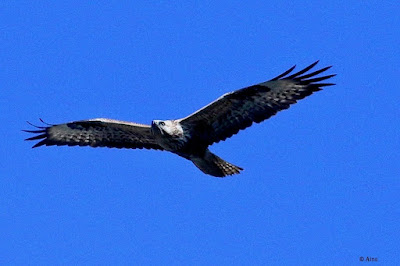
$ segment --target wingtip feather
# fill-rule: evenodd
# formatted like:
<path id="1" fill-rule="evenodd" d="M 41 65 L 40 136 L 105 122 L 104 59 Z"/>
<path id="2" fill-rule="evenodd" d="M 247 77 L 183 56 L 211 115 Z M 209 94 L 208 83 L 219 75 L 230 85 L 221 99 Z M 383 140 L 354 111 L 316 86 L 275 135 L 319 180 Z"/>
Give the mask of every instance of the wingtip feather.
<path id="1" fill-rule="evenodd" d="M 49 126 L 54 126 L 54 125 L 46 122 L 41 118 L 39 118 L 40 121 L 45 124 Z"/>
<path id="2" fill-rule="evenodd" d="M 35 148 L 42 146 L 46 144 L 46 139 L 43 140 L 37 143 L 33 146 L 32 145 L 32 149 Z"/>
<path id="3" fill-rule="evenodd" d="M 304 82 L 306 82 L 304 83 L 309 84 L 325 80 L 335 76 L 334 73 L 333 75 L 329 75 L 321 77 L 311 79 L 305 80 L 302 81 Z"/>
<path id="4" fill-rule="evenodd" d="M 46 134 L 40 134 L 42 135 L 38 135 L 25 139 L 26 140 L 34 140 L 46 138 Z"/>
<path id="5" fill-rule="evenodd" d="M 303 69 L 285 78 L 285 79 L 289 79 L 300 78 L 297 76 L 299 76 L 313 68 L 313 67 L 319 63 L 319 60 L 316 61 L 310 65 Z"/>
<path id="6" fill-rule="evenodd" d="M 21 130 L 21 131 L 29 133 L 43 133 L 47 130 Z"/>
<path id="7" fill-rule="evenodd" d="M 272 79 L 270 80 L 272 81 L 277 80 L 287 75 L 293 71 L 295 69 L 296 65 L 293 65 L 292 67 L 287 70 L 283 73 L 279 75 Z"/>

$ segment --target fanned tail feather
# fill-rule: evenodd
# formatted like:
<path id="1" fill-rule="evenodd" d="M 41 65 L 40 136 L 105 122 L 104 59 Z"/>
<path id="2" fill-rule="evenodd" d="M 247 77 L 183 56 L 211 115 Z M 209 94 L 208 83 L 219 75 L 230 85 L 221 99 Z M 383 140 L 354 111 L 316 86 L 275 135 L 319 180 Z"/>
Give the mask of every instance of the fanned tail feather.
<path id="1" fill-rule="evenodd" d="M 217 177 L 223 177 L 240 173 L 243 168 L 234 165 L 222 159 L 216 155 L 207 150 L 203 157 L 193 157 L 189 159 L 194 163 L 194 165 L 197 167 L 203 172 L 210 175 Z"/>

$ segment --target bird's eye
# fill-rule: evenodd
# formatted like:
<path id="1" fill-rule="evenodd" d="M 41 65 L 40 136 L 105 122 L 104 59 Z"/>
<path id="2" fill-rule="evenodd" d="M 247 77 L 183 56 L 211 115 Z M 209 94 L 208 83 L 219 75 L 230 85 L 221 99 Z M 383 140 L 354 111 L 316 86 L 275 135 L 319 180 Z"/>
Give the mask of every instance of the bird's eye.
<path id="1" fill-rule="evenodd" d="M 161 126 L 165 126 L 165 124 L 162 120 L 161 122 L 159 122 L 160 127 Z"/>

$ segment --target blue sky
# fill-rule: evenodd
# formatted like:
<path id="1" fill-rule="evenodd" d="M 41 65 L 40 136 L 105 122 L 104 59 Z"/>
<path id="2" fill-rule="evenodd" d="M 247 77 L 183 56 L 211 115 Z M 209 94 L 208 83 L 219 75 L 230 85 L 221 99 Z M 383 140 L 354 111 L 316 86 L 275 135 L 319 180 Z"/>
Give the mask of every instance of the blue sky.
<path id="1" fill-rule="evenodd" d="M 249 264 L 358 265 L 360 257 L 373 257 L 386 264 L 397 263 L 399 251 L 399 191 L 400 157 L 399 116 L 400 22 L 398 1 L 309 1 L 305 2 L 267 1 L 98 1 L 91 3 L 80 1 L 2 1 L 0 21 L 0 105 L 1 133 L 0 224 L 1 240 L 0 264 L 186 264 Z M 39 124 L 39 118 L 54 124 L 77 120 L 100 117 L 147 123 L 154 119 L 169 119 L 184 117 L 227 92 L 270 79 L 295 64 L 303 67 L 319 59 L 320 66 L 333 65 L 329 73 L 337 73 L 336 85 L 315 94 L 261 124 L 255 125 L 226 141 L 212 146 L 211 150 L 223 158 L 246 169 L 242 174 L 222 179 L 206 176 L 189 162 L 169 153 L 156 151 L 54 147 L 30 148 L 34 143 L 22 141 L 29 136 L 20 129 L 29 129 L 26 120 Z"/>

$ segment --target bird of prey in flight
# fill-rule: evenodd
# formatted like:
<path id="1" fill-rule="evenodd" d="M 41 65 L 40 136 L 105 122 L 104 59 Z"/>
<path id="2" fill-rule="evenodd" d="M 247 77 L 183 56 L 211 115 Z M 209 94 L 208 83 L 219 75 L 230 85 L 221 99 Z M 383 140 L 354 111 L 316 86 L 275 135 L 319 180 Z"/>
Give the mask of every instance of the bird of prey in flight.
<path id="1" fill-rule="evenodd" d="M 153 120 L 151 125 L 147 125 L 103 118 L 84 120 L 55 125 L 36 126 L 38 130 L 23 130 L 36 135 L 25 140 L 41 140 L 32 147 L 58 145 L 121 148 L 140 149 L 144 148 L 171 152 L 189 160 L 204 173 L 218 177 L 223 177 L 239 173 L 243 169 L 224 160 L 211 152 L 208 147 L 213 144 L 224 140 L 255 123 L 259 123 L 271 117 L 281 110 L 288 109 L 291 105 L 324 87 L 334 85 L 330 83 L 320 82 L 335 76 L 334 74 L 322 76 L 318 75 L 328 70 L 330 66 L 310 72 L 316 65 L 318 61 L 296 73 L 291 74 L 295 66 L 274 78 L 268 81 L 247 87 L 225 94 L 216 100 L 186 117 L 173 120 Z"/>

